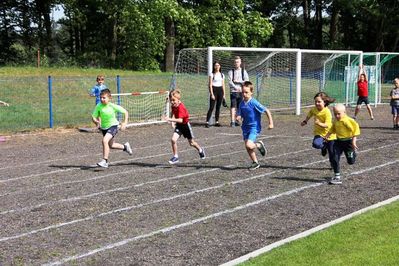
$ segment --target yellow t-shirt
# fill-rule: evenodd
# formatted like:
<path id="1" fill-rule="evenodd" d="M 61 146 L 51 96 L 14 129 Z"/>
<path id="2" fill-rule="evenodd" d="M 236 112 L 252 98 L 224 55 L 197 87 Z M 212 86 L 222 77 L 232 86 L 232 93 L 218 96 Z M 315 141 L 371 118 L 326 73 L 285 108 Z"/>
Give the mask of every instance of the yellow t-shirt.
<path id="1" fill-rule="evenodd" d="M 314 124 L 314 135 L 316 136 L 318 135 L 323 137 L 327 135 L 327 134 L 330 130 L 332 126 L 332 116 L 330 110 L 326 107 L 325 107 L 320 111 L 315 107 L 313 107 L 308 113 L 307 117 L 308 119 L 314 116 L 314 118 L 319 120 L 321 123 L 325 123 L 327 126 L 327 128 L 324 128 L 318 125 Z M 331 134 L 328 140 L 333 140 L 337 139 L 335 134 Z"/>
<path id="2" fill-rule="evenodd" d="M 337 137 L 337 139 L 345 139 L 360 135 L 360 128 L 357 122 L 353 119 L 346 115 L 339 121 L 334 121 L 333 125 L 330 131 L 332 133 L 336 133 Z"/>

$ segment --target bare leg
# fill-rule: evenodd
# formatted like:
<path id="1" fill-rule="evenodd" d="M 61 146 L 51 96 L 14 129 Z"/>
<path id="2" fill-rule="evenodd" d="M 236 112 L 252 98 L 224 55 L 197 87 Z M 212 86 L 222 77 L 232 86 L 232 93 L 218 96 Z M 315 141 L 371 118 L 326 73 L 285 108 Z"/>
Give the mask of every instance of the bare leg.
<path id="1" fill-rule="evenodd" d="M 355 118 L 358 114 L 360 110 L 361 106 L 359 105 L 357 105 L 355 109 L 354 117 L 355 115 Z"/>
<path id="2" fill-rule="evenodd" d="M 193 140 L 194 139 L 189 139 L 188 141 L 190 145 L 191 146 L 195 148 L 199 153 L 201 149 L 201 148 L 198 143 Z"/>
<path id="3" fill-rule="evenodd" d="M 254 162 L 258 162 L 257 159 L 256 155 L 255 150 L 257 147 L 255 143 L 250 140 L 246 140 L 245 142 L 245 146 L 248 154 L 252 161 Z"/>
<path id="4" fill-rule="evenodd" d="M 178 155 L 177 140 L 179 139 L 180 135 L 176 133 L 174 133 L 171 140 L 172 151 L 174 156 L 177 156 Z"/>
<path id="5" fill-rule="evenodd" d="M 111 134 L 107 133 L 103 138 L 102 142 L 103 150 L 103 159 L 104 159 L 108 160 L 110 149 L 110 145 L 112 145 L 111 139 L 112 141 L 113 137 Z"/>
<path id="6" fill-rule="evenodd" d="M 373 113 L 370 105 L 368 104 L 367 103 L 366 107 L 370 116 L 371 119 L 374 119 Z"/>

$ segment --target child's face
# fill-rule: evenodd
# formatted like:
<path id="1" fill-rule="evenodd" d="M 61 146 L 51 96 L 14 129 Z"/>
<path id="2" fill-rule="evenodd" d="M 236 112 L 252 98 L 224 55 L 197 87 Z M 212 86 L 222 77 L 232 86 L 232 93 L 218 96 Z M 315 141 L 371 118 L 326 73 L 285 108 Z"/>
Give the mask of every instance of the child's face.
<path id="1" fill-rule="evenodd" d="M 337 120 L 339 121 L 346 116 L 346 113 L 345 109 L 337 108 L 339 109 L 335 108 L 334 111 L 334 115 L 336 119 Z"/>
<path id="2" fill-rule="evenodd" d="M 246 86 L 242 87 L 242 95 L 244 100 L 246 101 L 250 100 L 253 94 L 253 91 L 252 93 L 249 87 L 244 87 Z"/>
<path id="3" fill-rule="evenodd" d="M 360 81 L 365 81 L 365 76 L 366 75 L 362 74 L 360 76 Z"/>
<path id="4" fill-rule="evenodd" d="M 398 88 L 399 88 L 399 79 L 395 79 L 394 82 L 395 87 Z"/>
<path id="5" fill-rule="evenodd" d="M 108 104 L 110 101 L 110 96 L 107 94 L 102 94 L 101 96 L 100 94 L 100 99 L 102 104 Z"/>
<path id="6" fill-rule="evenodd" d="M 104 77 L 98 77 L 97 79 L 97 83 L 101 85 L 102 84 L 104 83 Z"/>
<path id="7" fill-rule="evenodd" d="M 316 108 L 320 111 L 325 107 L 325 104 L 322 98 L 321 97 L 317 97 L 314 99 Z"/>
<path id="8" fill-rule="evenodd" d="M 171 101 L 170 99 L 172 107 L 176 107 L 180 104 L 180 100 L 179 99 L 175 97 L 171 97 Z"/>

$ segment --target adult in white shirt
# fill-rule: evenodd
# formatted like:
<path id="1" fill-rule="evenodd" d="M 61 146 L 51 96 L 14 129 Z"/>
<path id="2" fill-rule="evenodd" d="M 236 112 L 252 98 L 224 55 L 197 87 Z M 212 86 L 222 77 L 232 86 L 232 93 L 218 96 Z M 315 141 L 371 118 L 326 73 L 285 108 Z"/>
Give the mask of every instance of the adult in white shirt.
<path id="1" fill-rule="evenodd" d="M 215 126 L 219 127 L 220 126 L 219 122 L 220 110 L 222 102 L 225 101 L 225 90 L 224 75 L 221 71 L 221 66 L 219 62 L 215 60 L 213 67 L 212 73 L 209 77 L 209 87 L 210 101 L 209 108 L 207 113 L 206 122 L 206 127 L 210 127 L 210 119 L 216 103 L 215 120 Z"/>

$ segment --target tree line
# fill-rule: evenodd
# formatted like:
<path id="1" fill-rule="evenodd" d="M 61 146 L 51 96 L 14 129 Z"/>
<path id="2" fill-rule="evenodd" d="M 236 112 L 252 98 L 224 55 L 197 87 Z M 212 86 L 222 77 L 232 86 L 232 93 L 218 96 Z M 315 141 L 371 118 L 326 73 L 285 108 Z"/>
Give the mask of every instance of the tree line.
<path id="1" fill-rule="evenodd" d="M 0 65 L 29 65 L 36 64 L 39 57 L 42 65 L 120 68 L 135 70 L 161 70 L 172 71 L 176 54 L 181 48 L 216 46 L 252 47 L 360 50 L 367 52 L 399 52 L 399 38 L 399 0 L 290 0 L 286 1 L 270 0 L 1 0 L 0 5 Z M 65 16 L 55 21 L 53 15 L 53 10 L 62 7 Z"/>

